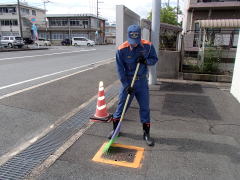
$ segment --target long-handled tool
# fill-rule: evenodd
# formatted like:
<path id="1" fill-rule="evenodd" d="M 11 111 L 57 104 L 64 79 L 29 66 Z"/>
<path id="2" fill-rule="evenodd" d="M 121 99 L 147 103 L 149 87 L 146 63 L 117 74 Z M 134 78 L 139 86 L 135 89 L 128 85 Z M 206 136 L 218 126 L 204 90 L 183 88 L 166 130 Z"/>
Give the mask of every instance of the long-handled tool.
<path id="1" fill-rule="evenodd" d="M 131 95 L 129 93 L 125 102 L 125 103 L 121 116 L 120 120 L 117 127 L 114 132 L 111 138 L 107 144 L 105 145 L 104 150 L 103 148 L 104 153 L 108 151 L 111 146 L 115 141 L 117 138 L 120 131 L 121 123 L 124 117 L 127 107 L 129 100 Z M 137 63 L 137 66 L 131 83 L 131 87 L 132 89 L 136 80 L 137 75 L 140 65 L 140 63 Z"/>

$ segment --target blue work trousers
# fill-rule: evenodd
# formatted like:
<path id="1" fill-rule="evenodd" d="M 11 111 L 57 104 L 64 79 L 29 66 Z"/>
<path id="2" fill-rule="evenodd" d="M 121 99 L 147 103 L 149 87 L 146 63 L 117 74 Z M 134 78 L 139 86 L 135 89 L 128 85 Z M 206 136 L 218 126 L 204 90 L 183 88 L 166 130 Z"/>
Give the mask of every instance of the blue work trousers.
<path id="1" fill-rule="evenodd" d="M 150 118 L 149 99 L 149 92 L 148 81 L 146 77 L 142 78 L 137 78 L 137 80 L 135 82 L 134 89 L 134 93 L 131 95 L 129 100 L 127 110 L 130 105 L 135 95 L 140 108 L 139 112 L 141 123 L 150 123 Z M 121 87 L 119 94 L 119 100 L 118 105 L 116 111 L 113 115 L 113 118 L 120 118 L 124 107 L 125 102 L 127 98 L 127 94 L 126 87 Z M 129 78 L 129 84 L 131 84 L 132 78 Z"/>

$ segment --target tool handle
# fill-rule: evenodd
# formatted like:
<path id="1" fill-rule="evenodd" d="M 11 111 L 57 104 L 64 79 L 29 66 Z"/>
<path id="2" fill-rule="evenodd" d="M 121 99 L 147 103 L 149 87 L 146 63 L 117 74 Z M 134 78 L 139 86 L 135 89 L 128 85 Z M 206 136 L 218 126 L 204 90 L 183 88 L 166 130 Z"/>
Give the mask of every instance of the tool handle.
<path id="1" fill-rule="evenodd" d="M 137 63 L 137 66 L 134 74 L 133 79 L 131 83 L 131 87 L 133 87 L 136 80 L 137 75 L 140 65 L 140 63 Z"/>
<path id="2" fill-rule="evenodd" d="M 127 98 L 125 102 L 123 110 L 121 115 L 120 122 L 122 121 L 126 111 L 128 103 L 130 98 L 130 93 L 129 95 L 128 93 Z M 133 87 L 136 80 L 137 75 L 140 65 L 140 63 L 137 63 L 137 65 L 133 78 L 131 83 L 131 87 Z"/>

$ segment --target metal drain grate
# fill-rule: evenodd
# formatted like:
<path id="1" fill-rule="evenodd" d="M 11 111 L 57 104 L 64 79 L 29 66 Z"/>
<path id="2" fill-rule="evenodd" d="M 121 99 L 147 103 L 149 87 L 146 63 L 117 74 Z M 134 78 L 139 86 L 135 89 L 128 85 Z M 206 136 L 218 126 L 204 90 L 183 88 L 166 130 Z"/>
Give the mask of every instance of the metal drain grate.
<path id="1" fill-rule="evenodd" d="M 96 106 L 96 102 L 94 101 L 89 103 L 86 107 L 82 109 L 68 120 L 66 121 L 55 129 L 50 132 L 45 136 L 40 139 L 23 151 L 15 156 L 0 167 L 0 180 L 16 180 L 23 179 L 27 175 L 38 165 L 42 162 L 59 148 L 63 143 L 80 129 L 85 123 L 89 121 L 89 117 L 94 113 Z M 106 92 L 106 97 L 108 101 L 116 96 L 118 92 L 118 86 L 114 86 Z"/>
<path id="2" fill-rule="evenodd" d="M 130 149 L 119 147 L 110 147 L 109 151 L 108 153 L 104 153 L 102 156 L 103 159 L 106 159 L 116 161 L 120 161 L 133 163 L 136 156 L 137 150 L 135 149 Z"/>

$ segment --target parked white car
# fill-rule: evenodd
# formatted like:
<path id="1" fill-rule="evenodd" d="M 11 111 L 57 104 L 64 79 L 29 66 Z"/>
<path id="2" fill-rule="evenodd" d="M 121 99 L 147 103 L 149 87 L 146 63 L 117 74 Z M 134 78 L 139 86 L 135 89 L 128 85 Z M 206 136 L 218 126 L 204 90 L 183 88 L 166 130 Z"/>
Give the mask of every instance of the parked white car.
<path id="1" fill-rule="evenodd" d="M 49 40 L 45 40 L 45 39 L 40 38 L 33 43 L 37 46 L 51 46 L 51 42 Z"/>
<path id="2" fill-rule="evenodd" d="M 18 46 L 16 47 L 21 48 L 25 45 L 24 44 L 23 39 L 21 37 L 15 36 L 3 36 L 1 39 L 1 46 L 5 46 L 5 47 L 7 46 L 11 48 L 14 47 Z"/>
<path id="3" fill-rule="evenodd" d="M 72 38 L 72 45 L 77 46 L 83 45 L 88 46 L 94 46 L 95 44 L 95 42 L 84 37 L 76 37 Z"/>

